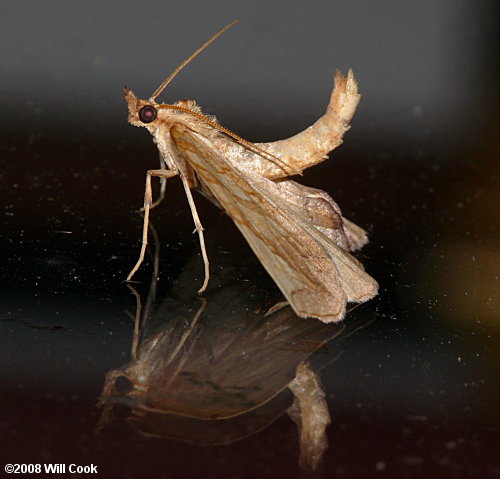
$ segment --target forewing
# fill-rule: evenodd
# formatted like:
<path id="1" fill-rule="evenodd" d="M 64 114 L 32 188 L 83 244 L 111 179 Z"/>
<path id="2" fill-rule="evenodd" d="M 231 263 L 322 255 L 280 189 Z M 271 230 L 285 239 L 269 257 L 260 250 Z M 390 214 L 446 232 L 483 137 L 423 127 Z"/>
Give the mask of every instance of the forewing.
<path id="1" fill-rule="evenodd" d="M 377 290 L 376 282 L 366 274 L 358 261 L 313 226 L 283 199 L 279 185 L 251 172 L 239 170 L 239 165 L 228 157 L 224 157 L 211 143 L 210 139 L 196 133 L 182 125 L 175 125 L 170 131 L 178 152 L 191 166 L 201 180 L 236 224 L 265 268 L 279 287 L 297 314 L 302 317 L 314 317 L 326 322 L 339 321 L 344 317 L 346 301 L 365 301 L 375 295 Z"/>

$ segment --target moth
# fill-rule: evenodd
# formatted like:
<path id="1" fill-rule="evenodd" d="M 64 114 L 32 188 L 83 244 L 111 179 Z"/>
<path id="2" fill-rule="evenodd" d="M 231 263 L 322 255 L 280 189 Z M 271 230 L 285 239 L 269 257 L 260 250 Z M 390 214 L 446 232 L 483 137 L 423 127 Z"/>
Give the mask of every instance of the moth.
<path id="1" fill-rule="evenodd" d="M 129 111 L 128 122 L 133 126 L 144 127 L 150 132 L 161 156 L 161 168 L 147 171 L 146 177 L 142 245 L 139 259 L 127 278 L 129 282 L 142 262 L 145 254 L 150 210 L 164 198 L 166 179 L 178 176 L 182 182 L 199 238 L 205 269 L 205 278 L 199 293 L 206 289 L 209 278 L 209 262 L 206 251 L 202 225 L 190 190 L 196 189 L 230 216 L 298 316 L 316 318 L 324 322 L 337 322 L 344 318 L 347 302 L 365 302 L 377 294 L 378 284 L 365 272 L 361 263 L 350 254 L 368 242 L 365 230 L 343 217 L 338 206 L 326 192 L 296 183 L 289 177 L 301 174 L 306 169 L 325 160 L 328 153 L 340 145 L 360 98 L 354 76 L 350 69 L 346 78 L 337 70 L 334 79 L 334 87 L 326 113 L 312 126 L 290 138 L 268 143 L 251 143 L 219 124 L 215 117 L 204 114 L 195 101 L 183 100 L 171 104 L 157 103 L 157 98 L 181 69 L 225 31 L 235 24 L 237 19 L 218 32 L 175 69 L 147 101 L 139 98 L 126 86 L 124 92 Z M 159 177 L 162 183 L 159 200 L 152 202 L 151 177 Z"/>

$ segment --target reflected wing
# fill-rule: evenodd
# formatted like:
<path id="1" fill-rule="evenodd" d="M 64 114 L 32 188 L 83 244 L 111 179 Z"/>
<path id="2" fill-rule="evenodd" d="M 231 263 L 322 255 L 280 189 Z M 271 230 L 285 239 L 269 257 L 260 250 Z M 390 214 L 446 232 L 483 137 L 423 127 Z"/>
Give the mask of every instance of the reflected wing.
<path id="1" fill-rule="evenodd" d="M 347 301 L 363 302 L 377 294 L 377 284 L 363 269 L 362 265 L 346 251 L 340 247 L 308 221 L 307 215 L 300 212 L 285 199 L 279 184 L 251 172 L 240 170 L 237 162 L 223 156 L 211 143 L 210 139 L 196 133 L 182 125 L 174 125 L 170 131 L 179 153 L 192 167 L 198 176 L 236 224 L 265 268 L 279 287 L 297 314 L 302 317 L 315 317 L 325 322 L 340 321 L 344 316 Z"/>

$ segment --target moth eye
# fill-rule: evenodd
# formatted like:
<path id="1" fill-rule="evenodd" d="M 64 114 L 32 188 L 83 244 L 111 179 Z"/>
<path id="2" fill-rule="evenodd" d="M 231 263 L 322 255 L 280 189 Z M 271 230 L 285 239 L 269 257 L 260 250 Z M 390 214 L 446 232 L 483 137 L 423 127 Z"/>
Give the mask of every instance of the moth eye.
<path id="1" fill-rule="evenodd" d="M 122 375 L 123 376 L 118 376 L 115 381 L 114 386 L 116 390 L 119 394 L 126 394 L 130 392 L 133 388 L 133 384 L 132 383 L 127 377 Z"/>
<path id="2" fill-rule="evenodd" d="M 157 110 L 153 107 L 148 105 L 143 107 L 139 110 L 139 116 L 140 120 L 144 123 L 149 123 L 155 120 L 157 116 Z"/>

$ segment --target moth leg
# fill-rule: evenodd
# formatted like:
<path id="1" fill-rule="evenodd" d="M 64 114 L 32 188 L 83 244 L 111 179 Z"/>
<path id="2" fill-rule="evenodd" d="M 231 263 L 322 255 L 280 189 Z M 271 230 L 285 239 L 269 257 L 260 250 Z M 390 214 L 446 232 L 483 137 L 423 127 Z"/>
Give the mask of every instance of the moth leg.
<path id="1" fill-rule="evenodd" d="M 145 189 L 144 208 L 143 207 L 144 216 L 142 240 L 142 244 L 139 259 L 127 277 L 126 281 L 131 281 L 131 279 L 139 268 L 144 259 L 147 243 L 149 220 L 149 213 L 152 206 L 152 197 L 151 178 L 154 176 L 166 179 L 177 175 L 177 172 L 165 169 L 160 169 L 156 170 L 147 170 Z"/>
<path id="2" fill-rule="evenodd" d="M 207 302 L 206 298 L 199 298 L 202 304 L 198 309 L 186 330 L 185 330 L 177 344 L 174 349 L 162 365 L 166 369 L 176 358 L 178 354 L 183 348 L 188 338 L 195 339 L 191 335 L 208 302 Z M 169 381 L 165 385 L 166 389 L 176 377 L 179 371 L 185 363 L 185 358 L 184 360 L 178 361 L 178 365 L 175 372 L 170 375 Z"/>
<path id="3" fill-rule="evenodd" d="M 151 209 L 155 208 L 157 206 L 162 202 L 165 197 L 167 178 L 162 176 L 160 178 L 160 192 L 159 196 L 151 205 Z M 160 168 L 162 170 L 166 170 L 165 165 L 165 161 L 162 156 L 161 152 L 159 152 Z M 144 211 L 144 208 L 141 208 L 141 211 Z"/>
<path id="4" fill-rule="evenodd" d="M 264 315 L 264 317 L 267 317 L 282 309 L 286 307 L 290 304 L 287 300 L 282 300 L 284 301 L 279 301 L 272 306 L 268 310 Z"/>
<path id="5" fill-rule="evenodd" d="M 197 233 L 198 233 L 201 250 L 204 263 L 205 275 L 204 281 L 201 287 L 198 291 L 199 294 L 203 293 L 206 289 L 208 284 L 210 274 L 209 273 L 209 263 L 208 256 L 206 250 L 203 232 L 203 228 L 197 212 L 195 204 L 192 196 L 191 191 L 188 180 L 182 173 L 181 178 L 185 191 L 191 211 Z"/>
<path id="6" fill-rule="evenodd" d="M 159 205 L 163 200 L 165 198 L 166 184 L 166 178 L 162 177 L 161 176 L 160 183 L 160 193 L 158 198 L 152 203 L 150 208 L 152 209 Z M 143 210 L 143 208 L 140 209 Z"/>
<path id="7" fill-rule="evenodd" d="M 201 287 L 198 291 L 199 294 L 203 293 L 206 289 L 208 284 L 210 274 L 209 273 L 209 262 L 204 240 L 203 229 L 191 192 L 191 188 L 195 183 L 195 176 L 193 170 L 191 177 L 189 175 L 190 168 L 186 168 L 180 175 L 185 192 L 191 211 L 197 233 L 198 233 L 201 250 L 204 263 L 205 275 L 204 281 Z M 172 149 L 172 154 L 182 156 L 182 150 L 179 146 L 178 142 L 179 140 L 178 136 L 183 130 L 185 128 L 180 125 L 174 125 L 170 130 L 171 136 L 176 147 L 175 149 Z"/>
<path id="8" fill-rule="evenodd" d="M 137 350 L 139 342 L 140 332 L 140 321 L 142 306 L 140 294 L 138 292 L 133 286 L 127 285 L 135 297 L 136 301 L 136 309 L 135 316 L 131 317 L 134 323 L 134 327 L 133 338 L 131 348 L 131 357 L 134 362 L 137 358 Z"/>

